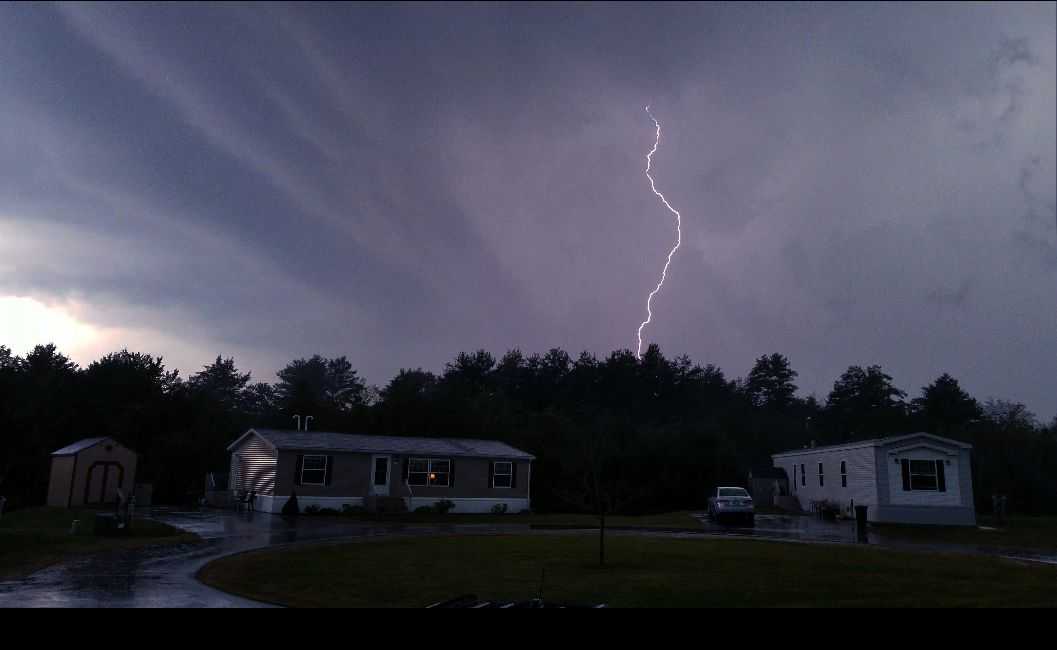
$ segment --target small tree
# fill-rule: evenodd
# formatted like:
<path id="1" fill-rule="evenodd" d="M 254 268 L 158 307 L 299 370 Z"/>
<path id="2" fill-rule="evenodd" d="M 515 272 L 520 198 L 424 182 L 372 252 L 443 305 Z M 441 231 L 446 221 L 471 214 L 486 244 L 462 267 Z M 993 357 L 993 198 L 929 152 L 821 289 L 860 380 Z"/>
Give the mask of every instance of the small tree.
<path id="1" fill-rule="evenodd" d="M 594 426 L 578 435 L 578 453 L 576 457 L 579 462 L 579 469 L 581 484 L 577 489 L 563 491 L 563 499 L 570 504 L 595 515 L 599 522 L 599 564 L 604 567 L 606 563 L 605 537 L 607 517 L 617 511 L 622 505 L 620 486 L 614 477 L 618 474 L 612 470 L 617 458 L 617 448 L 615 439 L 603 430 L 602 426 Z"/>

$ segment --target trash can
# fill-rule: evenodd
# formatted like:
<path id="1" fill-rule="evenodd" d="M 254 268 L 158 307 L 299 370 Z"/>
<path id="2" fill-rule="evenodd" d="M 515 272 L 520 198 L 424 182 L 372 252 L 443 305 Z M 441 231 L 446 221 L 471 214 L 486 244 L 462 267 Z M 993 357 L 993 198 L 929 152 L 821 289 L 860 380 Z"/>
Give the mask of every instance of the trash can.
<path id="1" fill-rule="evenodd" d="M 867 543 L 867 524 L 868 520 L 867 516 L 868 510 L 868 506 L 863 506 L 859 505 L 854 507 L 855 513 L 857 540 L 862 543 Z"/>

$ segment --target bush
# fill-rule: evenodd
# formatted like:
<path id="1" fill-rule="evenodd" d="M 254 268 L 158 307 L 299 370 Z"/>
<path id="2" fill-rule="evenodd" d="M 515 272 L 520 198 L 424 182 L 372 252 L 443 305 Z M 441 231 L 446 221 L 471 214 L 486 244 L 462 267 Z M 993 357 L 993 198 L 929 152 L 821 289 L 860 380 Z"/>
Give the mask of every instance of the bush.
<path id="1" fill-rule="evenodd" d="M 495 515 L 500 515 L 508 513 L 508 505 L 504 503 L 494 505 L 491 509 L 491 513 Z"/>
<path id="2" fill-rule="evenodd" d="M 420 514 L 429 514 L 434 513 L 434 508 L 429 506 L 423 506 L 416 508 L 414 512 Z"/>
<path id="3" fill-rule="evenodd" d="M 297 497 L 296 492 L 293 492 L 281 511 L 281 515 L 285 517 L 297 517 L 300 513 L 300 509 Z"/>
<path id="4" fill-rule="evenodd" d="M 357 505 L 345 504 L 342 507 L 342 514 L 349 515 L 365 513 L 368 511 L 364 506 Z"/>
<path id="5" fill-rule="evenodd" d="M 286 499 L 286 504 L 282 506 L 282 517 L 296 517 L 301 514 L 301 507 L 297 502 L 297 493 L 293 493 L 287 501 Z"/>
<path id="6" fill-rule="evenodd" d="M 455 503 L 449 500 L 441 500 L 435 503 L 433 507 L 434 511 L 438 514 L 446 514 L 455 508 Z"/>
<path id="7" fill-rule="evenodd" d="M 342 514 L 338 510 L 331 508 L 323 508 L 318 511 L 318 515 L 327 516 L 336 516 Z"/>
<path id="8" fill-rule="evenodd" d="M 317 515 L 321 513 L 321 508 L 317 505 L 311 505 L 304 508 L 303 514 L 307 516 Z"/>

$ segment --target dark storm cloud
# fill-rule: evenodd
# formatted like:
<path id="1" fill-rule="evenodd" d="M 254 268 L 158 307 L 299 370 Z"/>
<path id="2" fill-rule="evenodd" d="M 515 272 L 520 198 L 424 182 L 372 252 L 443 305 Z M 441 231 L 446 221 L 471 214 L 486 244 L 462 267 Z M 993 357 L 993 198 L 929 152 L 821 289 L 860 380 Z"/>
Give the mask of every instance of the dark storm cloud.
<path id="1" fill-rule="evenodd" d="M 648 190 L 642 171 L 653 134 L 642 105 L 650 101 L 665 129 L 655 168 L 658 186 L 683 213 L 685 241 L 646 334 L 671 354 L 684 353 L 742 375 L 758 354 L 776 350 L 791 356 L 806 391 L 824 394 L 837 374 L 851 363 L 882 363 L 908 391 L 949 370 L 978 395 L 1021 399 L 1045 416 L 1057 411 L 1057 217 L 1055 213 L 1054 5 L 990 5 L 147 5 L 6 5 L 0 9 L 0 280 L 0 294 L 82 300 L 93 325 L 153 332 L 159 346 L 178 342 L 181 367 L 193 367 L 218 352 L 233 353 L 265 379 L 288 357 L 317 352 L 349 355 L 372 381 L 383 382 L 400 366 L 439 367 L 459 350 L 479 347 L 605 351 L 629 346 L 673 235 L 673 223 Z"/>

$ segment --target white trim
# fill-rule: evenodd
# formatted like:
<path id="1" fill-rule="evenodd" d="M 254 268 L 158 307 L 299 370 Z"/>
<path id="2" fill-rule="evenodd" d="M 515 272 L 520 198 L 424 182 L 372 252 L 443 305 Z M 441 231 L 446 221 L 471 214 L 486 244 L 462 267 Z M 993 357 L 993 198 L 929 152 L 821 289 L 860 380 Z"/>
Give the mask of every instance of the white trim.
<path id="1" fill-rule="evenodd" d="M 387 454 L 383 455 L 377 454 L 371 456 L 370 490 L 373 495 L 387 497 L 390 495 L 393 472 L 393 461 L 391 456 Z M 378 460 L 385 459 L 386 473 L 386 483 L 381 486 L 377 484 L 377 478 Z"/>
<path id="2" fill-rule="evenodd" d="M 504 461 L 492 461 L 492 489 L 513 489 L 514 463 L 511 461 Z M 509 478 L 509 485 L 505 486 L 500 486 L 496 485 L 496 478 L 499 476 L 503 476 Z M 509 472 L 500 474 L 497 470 L 497 466 L 500 464 L 505 464 L 509 465 Z"/>
<path id="3" fill-rule="evenodd" d="M 300 483 L 301 486 L 316 487 L 326 487 L 328 456 L 324 454 L 306 454 L 302 456 Z M 323 473 L 323 481 L 320 483 L 309 483 L 305 481 L 304 476 L 306 470 L 304 461 L 309 458 L 323 458 L 323 466 L 322 470 L 316 469 L 307 470 L 315 472 L 322 471 Z"/>
<path id="4" fill-rule="evenodd" d="M 237 440 L 227 447 L 227 451 L 233 451 L 241 445 L 244 440 L 250 436 L 255 436 L 261 440 L 270 448 L 277 452 L 279 449 L 263 436 L 257 433 L 254 429 L 250 429 L 244 434 L 237 439 Z"/>
<path id="5" fill-rule="evenodd" d="M 940 447 L 935 445 L 924 443 L 920 444 L 902 447 L 888 451 L 888 455 L 897 455 L 911 452 L 920 449 L 925 449 L 949 456 L 958 456 L 960 451 Z"/>
<path id="6" fill-rule="evenodd" d="M 850 443 L 842 445 L 832 445 L 781 452 L 772 455 L 773 460 L 789 457 L 827 452 L 886 446 L 916 438 L 924 438 L 939 444 L 957 448 L 971 450 L 973 445 L 923 432 Z"/>
<path id="7" fill-rule="evenodd" d="M 424 457 L 418 457 L 408 456 L 408 471 L 407 486 L 412 487 L 446 488 L 447 489 L 452 487 L 451 482 L 452 457 L 448 456 Z M 411 464 L 417 462 L 426 462 L 426 483 L 422 484 L 410 484 L 410 474 L 423 474 L 423 472 L 411 472 Z M 448 463 L 448 468 L 446 472 L 440 472 L 434 470 L 433 465 L 435 463 Z M 433 483 L 434 477 L 437 473 L 446 475 L 447 479 L 445 484 Z"/>

